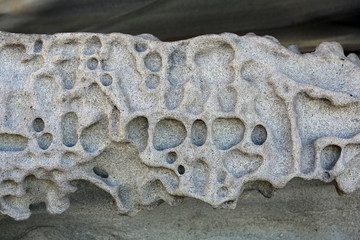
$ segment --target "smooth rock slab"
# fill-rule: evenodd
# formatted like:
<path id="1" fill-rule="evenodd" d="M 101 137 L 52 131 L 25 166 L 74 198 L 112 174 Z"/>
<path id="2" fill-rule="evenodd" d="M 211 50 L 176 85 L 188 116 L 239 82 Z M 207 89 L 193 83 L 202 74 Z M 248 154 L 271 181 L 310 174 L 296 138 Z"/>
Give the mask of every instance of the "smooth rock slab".
<path id="1" fill-rule="evenodd" d="M 259 37 L 251 34 L 241 37 L 233 34 L 209 35 L 172 43 L 161 42 L 151 35 L 132 36 L 114 33 L 109 34 L 76 33 L 49 35 L 29 35 L 0 33 L 0 158 L 0 211 L 18 220 L 30 217 L 29 207 L 44 201 L 50 213 L 61 213 L 69 207 L 68 195 L 76 190 L 76 180 L 88 181 L 109 193 L 122 214 L 133 214 L 145 207 L 154 206 L 163 201 L 173 205 L 184 197 L 194 197 L 217 207 L 234 208 L 240 195 L 244 189 L 255 184 L 264 195 L 270 198 L 274 188 L 282 188 L 291 178 L 317 179 L 327 182 L 336 181 L 340 192 L 351 193 L 360 186 L 360 70 L 358 57 L 353 53 L 345 57 L 340 45 L 336 43 L 323 43 L 311 54 L 298 54 L 283 47 L 272 36 Z"/>

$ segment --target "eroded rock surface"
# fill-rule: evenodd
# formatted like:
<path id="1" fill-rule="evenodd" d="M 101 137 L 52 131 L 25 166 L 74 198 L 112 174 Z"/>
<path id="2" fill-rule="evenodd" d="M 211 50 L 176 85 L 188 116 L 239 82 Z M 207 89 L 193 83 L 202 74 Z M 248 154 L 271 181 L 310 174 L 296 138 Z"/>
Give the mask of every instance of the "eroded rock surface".
<path id="1" fill-rule="evenodd" d="M 284 48 L 272 37 L 259 37 L 251 34 L 241 37 L 233 34 L 209 35 L 177 42 L 162 42 L 150 35 L 132 36 L 114 33 L 110 34 L 77 33 L 49 35 L 28 35 L 0 33 L 0 105 L 0 211 L 18 220 L 30 217 L 30 205 L 45 202 L 49 213 L 61 213 L 69 207 L 68 195 L 77 190 L 76 180 L 85 180 L 110 193 L 120 213 L 132 215 L 143 208 L 154 206 L 163 201 L 174 205 L 184 197 L 197 198 L 216 207 L 234 208 L 245 186 L 260 185 L 259 190 L 269 198 L 273 188 L 282 188 L 291 178 L 318 179 L 327 182 L 336 180 L 340 192 L 351 193 L 360 187 L 360 61 L 354 53 L 346 57 L 338 43 L 321 43 L 313 53 L 304 54 Z"/>

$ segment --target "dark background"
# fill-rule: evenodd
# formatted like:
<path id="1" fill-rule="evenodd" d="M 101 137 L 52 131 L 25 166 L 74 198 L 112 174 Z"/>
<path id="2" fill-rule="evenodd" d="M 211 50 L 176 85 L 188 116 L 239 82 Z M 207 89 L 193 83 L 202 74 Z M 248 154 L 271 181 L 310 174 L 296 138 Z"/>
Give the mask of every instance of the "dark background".
<path id="1" fill-rule="evenodd" d="M 261 35 L 271 35 L 277 38 L 285 46 L 292 43 L 296 43 L 302 51 L 312 51 L 322 41 L 337 41 L 342 44 L 346 52 L 360 52 L 360 0 L 204 0 L 50 0 L 0 0 L 0 30 L 12 32 L 32 33 L 76 32 L 80 31 L 93 32 L 120 32 L 135 35 L 143 33 L 150 33 L 165 41 L 184 39 L 202 34 L 232 32 L 241 35 L 251 32 Z"/>

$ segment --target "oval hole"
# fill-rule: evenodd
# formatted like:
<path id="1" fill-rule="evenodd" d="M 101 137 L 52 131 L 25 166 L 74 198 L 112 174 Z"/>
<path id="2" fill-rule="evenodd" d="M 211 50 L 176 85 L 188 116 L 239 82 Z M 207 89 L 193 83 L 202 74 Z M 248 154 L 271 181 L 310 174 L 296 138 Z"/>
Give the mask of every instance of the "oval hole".
<path id="1" fill-rule="evenodd" d="M 266 141 L 267 137 L 267 132 L 264 126 L 260 125 L 257 125 L 253 130 L 251 135 L 251 139 L 254 144 L 257 145 L 261 145 Z"/>
<path id="2" fill-rule="evenodd" d="M 102 178 L 108 178 L 109 176 L 109 174 L 104 170 L 98 167 L 94 167 L 93 170 L 93 171 L 96 175 L 101 177 Z"/>
<path id="3" fill-rule="evenodd" d="M 45 126 L 45 125 L 44 121 L 40 118 L 35 118 L 37 119 L 34 119 L 33 123 L 33 127 L 34 131 L 39 132 L 43 131 Z"/>
<path id="4" fill-rule="evenodd" d="M 177 156 L 176 152 L 169 152 L 167 155 L 166 159 L 167 163 L 172 164 L 177 160 Z"/>
<path id="5" fill-rule="evenodd" d="M 185 173 L 185 169 L 183 165 L 179 165 L 178 168 L 178 172 L 181 176 L 182 175 Z"/>
<path id="6" fill-rule="evenodd" d="M 53 139 L 53 138 L 52 134 L 48 133 L 46 133 L 42 135 L 37 139 L 38 145 L 42 150 L 45 150 L 49 148 L 52 143 Z"/>
<path id="7" fill-rule="evenodd" d="M 199 147 L 203 145 L 205 143 L 207 136 L 207 127 L 204 121 L 200 120 L 196 120 L 193 124 L 191 130 L 191 138 L 192 144 Z"/>

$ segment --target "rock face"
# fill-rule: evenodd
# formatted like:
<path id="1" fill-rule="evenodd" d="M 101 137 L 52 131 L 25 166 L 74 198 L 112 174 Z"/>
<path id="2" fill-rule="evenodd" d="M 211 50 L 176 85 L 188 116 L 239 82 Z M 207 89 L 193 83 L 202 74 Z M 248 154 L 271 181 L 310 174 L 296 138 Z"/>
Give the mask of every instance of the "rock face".
<path id="1" fill-rule="evenodd" d="M 260 37 L 250 34 L 240 37 L 234 34 L 208 35 L 177 42 L 162 42 L 150 35 L 131 36 L 120 34 L 103 34 L 79 33 L 48 35 L 29 35 L 0 33 L 0 157 L 0 211 L 18 220 L 29 218 L 31 205 L 45 202 L 49 213 L 61 213 L 69 207 L 68 195 L 76 190 L 77 180 L 85 180 L 110 193 L 120 213 L 132 215 L 143 208 L 154 206 L 163 201 L 173 205 L 184 197 L 197 198 L 216 207 L 234 208 L 244 188 L 256 186 L 267 198 L 271 196 L 274 188 L 282 188 L 291 178 L 318 179 L 327 182 L 336 181 L 340 192 L 350 193 L 360 187 L 360 61 L 354 53 L 345 57 L 340 45 L 336 43 L 323 43 L 311 54 L 300 54 L 293 45 L 290 50 L 282 46 L 271 36 Z"/>

